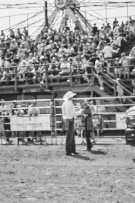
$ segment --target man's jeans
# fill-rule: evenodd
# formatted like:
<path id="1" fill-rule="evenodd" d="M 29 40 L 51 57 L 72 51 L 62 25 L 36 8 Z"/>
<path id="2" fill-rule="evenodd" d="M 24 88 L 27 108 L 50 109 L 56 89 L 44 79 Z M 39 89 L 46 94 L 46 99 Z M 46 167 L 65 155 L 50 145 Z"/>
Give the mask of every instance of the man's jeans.
<path id="1" fill-rule="evenodd" d="M 67 119 L 65 120 L 66 128 L 66 152 L 67 154 L 74 153 L 76 151 L 75 148 L 75 143 L 74 128 L 74 119 Z"/>

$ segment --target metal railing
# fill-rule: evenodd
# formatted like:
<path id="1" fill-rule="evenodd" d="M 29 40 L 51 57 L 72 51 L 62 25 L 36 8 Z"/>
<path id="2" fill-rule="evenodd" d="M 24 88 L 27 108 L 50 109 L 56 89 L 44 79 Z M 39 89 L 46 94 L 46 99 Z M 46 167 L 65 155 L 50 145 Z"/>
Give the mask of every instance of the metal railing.
<path id="1" fill-rule="evenodd" d="M 9 102 L 3 101 L 2 103 L 6 105 L 6 107 L 0 108 L 0 125 L 3 125 L 3 131 L 5 136 L 18 139 L 24 138 L 28 138 L 28 132 L 32 133 L 36 132 L 42 134 L 43 140 L 46 141 L 47 131 L 49 134 L 49 144 L 58 144 L 58 137 L 59 135 L 62 143 L 63 128 L 62 127 L 63 123 L 62 116 L 62 107 L 63 99 L 56 98 L 53 100 L 49 100 L 44 99 L 40 100 L 36 100 L 37 104 L 34 108 L 40 109 L 40 115 L 28 115 L 28 113 L 20 114 L 22 113 L 17 114 L 13 112 L 19 110 L 28 110 L 29 106 L 22 106 L 25 104 L 30 104 L 33 100 L 7 101 Z M 74 99 L 74 103 L 77 108 L 79 103 L 81 106 L 81 103 L 86 100 L 94 101 L 93 107 L 95 108 L 95 112 L 92 112 L 94 127 L 94 131 L 100 130 L 109 132 L 119 130 L 125 130 L 126 126 L 125 118 L 126 116 L 126 110 L 135 104 L 128 102 L 124 104 L 120 103 L 116 103 L 118 99 L 124 99 L 130 101 L 127 99 L 135 99 L 135 96 L 115 97 L 107 97 L 94 97 L 78 98 Z M 75 130 L 83 130 L 81 127 L 81 116 L 76 119 L 75 117 Z M 21 107 L 13 106 L 14 103 L 23 104 Z M 125 110 L 123 112 L 121 107 L 124 107 Z M 42 101 L 42 106 L 40 105 Z"/>

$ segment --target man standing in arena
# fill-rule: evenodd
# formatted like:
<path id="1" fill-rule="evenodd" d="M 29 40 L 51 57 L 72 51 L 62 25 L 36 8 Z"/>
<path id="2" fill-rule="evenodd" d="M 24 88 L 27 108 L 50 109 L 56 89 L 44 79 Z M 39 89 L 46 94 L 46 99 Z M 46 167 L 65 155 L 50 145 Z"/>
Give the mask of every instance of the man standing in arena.
<path id="1" fill-rule="evenodd" d="M 64 96 L 63 98 L 64 102 L 62 106 L 62 115 L 65 126 L 66 134 L 66 155 L 69 156 L 73 155 L 74 154 L 79 154 L 76 151 L 75 147 L 75 143 L 74 126 L 74 119 L 77 115 L 81 114 L 81 110 L 77 112 L 75 111 L 75 107 L 73 103 L 73 98 L 76 94 L 71 91 L 68 91 Z"/>

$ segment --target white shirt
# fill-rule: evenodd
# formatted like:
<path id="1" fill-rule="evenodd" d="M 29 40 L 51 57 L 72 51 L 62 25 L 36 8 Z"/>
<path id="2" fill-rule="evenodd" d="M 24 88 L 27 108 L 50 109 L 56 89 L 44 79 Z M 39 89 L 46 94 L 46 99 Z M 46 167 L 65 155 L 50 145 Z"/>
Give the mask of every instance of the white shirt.
<path id="1" fill-rule="evenodd" d="M 63 119 L 71 119 L 81 114 L 82 112 L 82 108 L 81 110 L 77 112 L 75 111 L 75 107 L 72 101 L 71 100 L 67 100 L 63 102 L 65 103 L 62 104 L 62 113 Z"/>
<path id="2" fill-rule="evenodd" d="M 112 58 L 113 54 L 113 50 L 111 46 L 106 46 L 106 48 L 105 46 L 103 50 L 104 56 L 104 58 Z"/>
<path id="3" fill-rule="evenodd" d="M 38 115 L 40 113 L 39 109 L 34 106 L 30 105 L 28 109 L 28 115 Z"/>
<path id="4" fill-rule="evenodd" d="M 66 72 L 67 73 L 68 72 L 69 74 L 70 70 L 70 63 L 68 62 L 62 62 L 60 66 L 61 71 L 65 73 Z"/>
<path id="5" fill-rule="evenodd" d="M 75 117 L 76 116 L 75 107 L 72 101 L 71 100 L 68 100 L 64 101 L 64 102 L 62 106 L 62 111 L 63 119 L 71 119 Z"/>

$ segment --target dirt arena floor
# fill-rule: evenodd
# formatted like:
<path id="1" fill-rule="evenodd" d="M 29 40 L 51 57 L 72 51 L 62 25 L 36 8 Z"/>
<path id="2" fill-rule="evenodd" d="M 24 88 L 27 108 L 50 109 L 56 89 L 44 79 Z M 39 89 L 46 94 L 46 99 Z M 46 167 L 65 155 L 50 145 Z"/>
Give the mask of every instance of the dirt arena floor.
<path id="1" fill-rule="evenodd" d="M 77 142 L 77 151 L 81 154 L 74 156 L 65 156 L 65 148 L 64 144 L 52 145 L 45 145 L 17 146 L 16 144 L 8 146 L 4 145 L 0 145 L 0 203 L 135 203 L 135 147 L 126 145 L 124 140 L 120 138 L 116 139 L 108 139 L 109 140 L 103 139 L 97 140 L 97 144 L 94 145 L 92 153 L 83 150 L 86 146 Z"/>

